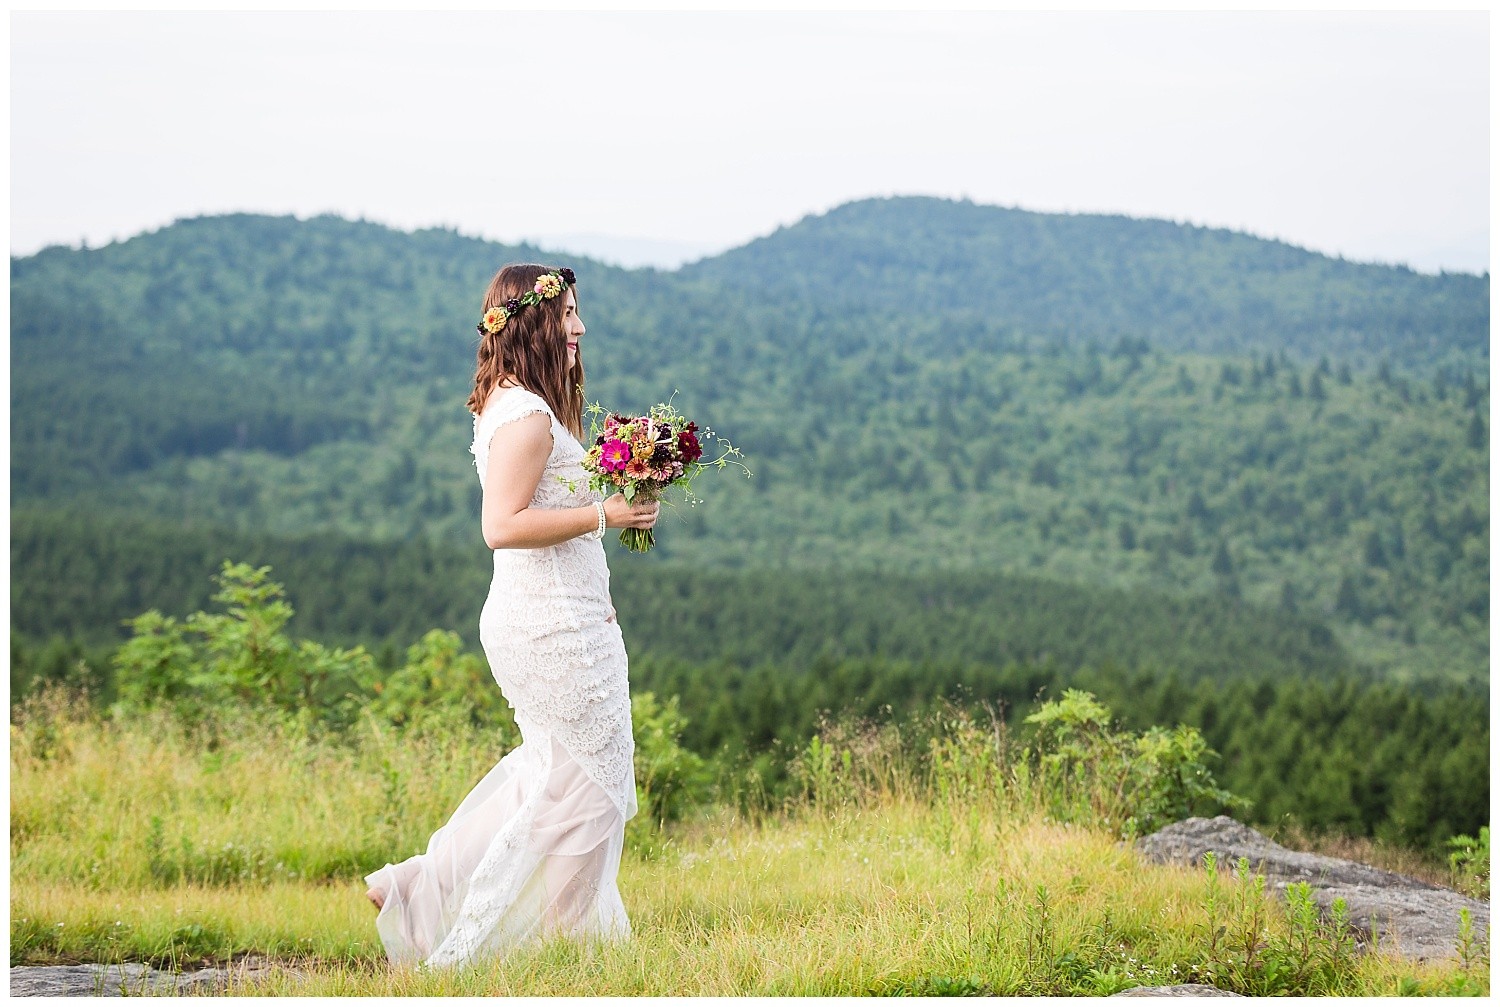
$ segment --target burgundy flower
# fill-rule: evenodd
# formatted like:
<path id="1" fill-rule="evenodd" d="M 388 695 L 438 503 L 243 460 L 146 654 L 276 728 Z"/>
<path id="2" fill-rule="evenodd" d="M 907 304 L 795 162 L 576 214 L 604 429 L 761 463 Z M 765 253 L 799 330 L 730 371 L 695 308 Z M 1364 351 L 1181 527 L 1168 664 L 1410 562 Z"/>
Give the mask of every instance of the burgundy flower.
<path id="1" fill-rule="evenodd" d="M 697 461 L 702 456 L 702 449 L 695 435 L 691 430 L 692 424 L 688 424 L 690 429 L 682 432 L 678 438 L 678 448 L 684 462 L 689 463 Z"/>
<path id="2" fill-rule="evenodd" d="M 562 267 L 558 271 L 562 278 L 569 286 L 573 286 L 576 282 L 575 272 L 570 268 Z"/>

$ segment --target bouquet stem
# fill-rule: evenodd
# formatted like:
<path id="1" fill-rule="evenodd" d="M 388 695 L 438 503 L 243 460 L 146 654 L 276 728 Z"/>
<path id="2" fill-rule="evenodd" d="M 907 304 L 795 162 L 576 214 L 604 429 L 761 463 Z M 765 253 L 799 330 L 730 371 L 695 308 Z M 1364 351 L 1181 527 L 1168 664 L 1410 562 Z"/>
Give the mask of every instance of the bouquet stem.
<path id="1" fill-rule="evenodd" d="M 654 544 L 653 530 L 649 528 L 625 528 L 620 532 L 619 540 L 630 552 L 643 553 L 651 549 Z"/>

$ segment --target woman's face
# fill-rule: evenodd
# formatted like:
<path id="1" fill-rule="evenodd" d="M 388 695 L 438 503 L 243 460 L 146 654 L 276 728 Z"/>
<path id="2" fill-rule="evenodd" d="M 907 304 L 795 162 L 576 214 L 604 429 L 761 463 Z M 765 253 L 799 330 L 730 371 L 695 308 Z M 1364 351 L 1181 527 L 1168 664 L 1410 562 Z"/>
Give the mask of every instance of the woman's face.
<path id="1" fill-rule="evenodd" d="M 576 364 L 579 338 L 585 333 L 586 329 L 579 316 L 576 301 L 573 290 L 569 287 L 564 294 L 565 300 L 563 326 L 568 349 L 567 358 L 567 364 L 570 369 Z"/>

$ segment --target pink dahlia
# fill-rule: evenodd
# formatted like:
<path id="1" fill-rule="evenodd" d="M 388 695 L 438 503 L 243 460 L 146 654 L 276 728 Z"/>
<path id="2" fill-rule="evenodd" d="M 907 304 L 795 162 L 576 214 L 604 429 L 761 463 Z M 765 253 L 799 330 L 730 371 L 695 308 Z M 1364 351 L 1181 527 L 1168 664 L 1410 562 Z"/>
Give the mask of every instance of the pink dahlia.
<path id="1" fill-rule="evenodd" d="M 629 446 L 621 440 L 608 440 L 603 444 L 600 466 L 606 472 L 616 472 L 624 470 L 632 458 Z"/>

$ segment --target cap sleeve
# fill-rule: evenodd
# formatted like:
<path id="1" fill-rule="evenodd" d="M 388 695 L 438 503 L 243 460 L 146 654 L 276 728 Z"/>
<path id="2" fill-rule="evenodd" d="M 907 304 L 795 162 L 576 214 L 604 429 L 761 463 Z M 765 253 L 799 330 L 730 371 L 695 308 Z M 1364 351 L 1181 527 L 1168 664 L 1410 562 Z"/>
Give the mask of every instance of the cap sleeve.
<path id="1" fill-rule="evenodd" d="M 482 479 L 486 471 L 490 444 L 494 434 L 500 427 L 533 413 L 541 413 L 555 421 L 552 411 L 543 398 L 524 388 L 515 388 L 505 393 L 482 414 L 474 418 L 474 438 L 469 449 Z M 551 431 L 549 422 L 549 436 Z"/>

